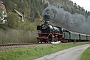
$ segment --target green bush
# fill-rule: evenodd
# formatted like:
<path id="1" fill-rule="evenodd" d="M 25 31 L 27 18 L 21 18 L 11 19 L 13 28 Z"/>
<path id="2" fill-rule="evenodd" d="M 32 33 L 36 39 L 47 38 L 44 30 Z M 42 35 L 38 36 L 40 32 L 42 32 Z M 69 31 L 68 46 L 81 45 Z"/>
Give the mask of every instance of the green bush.
<path id="1" fill-rule="evenodd" d="M 16 14 L 12 12 L 9 12 L 8 15 L 8 19 L 7 17 L 8 23 L 8 27 L 13 28 L 17 28 L 19 25 L 19 20 L 20 22 L 19 18 L 20 17 Z"/>
<path id="2" fill-rule="evenodd" d="M 7 30 L 0 30 L 0 44 L 4 44 L 13 43 L 36 43 L 37 41 L 36 36 L 37 38 L 37 33 L 33 31 L 29 31 L 19 30 L 9 29 Z"/>

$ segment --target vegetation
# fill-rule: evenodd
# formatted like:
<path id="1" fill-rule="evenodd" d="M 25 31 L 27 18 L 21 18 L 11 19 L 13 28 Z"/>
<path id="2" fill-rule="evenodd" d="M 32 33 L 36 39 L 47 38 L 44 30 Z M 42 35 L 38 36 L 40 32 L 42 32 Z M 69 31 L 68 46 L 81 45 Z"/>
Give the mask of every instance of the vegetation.
<path id="1" fill-rule="evenodd" d="M 22 28 L 19 29 L 24 29 L 24 30 L 16 30 L 16 29 L 6 29 L 6 26 L 5 25 L 2 25 L 2 27 L 3 29 L 0 29 L 0 32 L 1 34 L 0 34 L 0 44 L 10 44 L 10 43 L 37 43 L 37 38 L 36 37 L 37 36 L 37 33 L 33 31 L 35 31 L 35 27 L 34 28 L 30 28 L 26 25 L 25 26 L 22 26 Z M 32 25 L 30 25 L 31 27 Z M 27 26 L 27 28 L 25 26 Z M 26 30 L 26 29 L 28 29 Z M 24 28 L 25 27 L 25 28 Z M 3 29 L 4 29 L 4 30 Z M 30 31 L 29 31 L 30 30 Z"/>
<path id="2" fill-rule="evenodd" d="M 36 23 L 35 20 L 39 21 L 40 24 L 40 20 L 42 15 L 42 12 L 44 8 L 45 8 L 50 4 L 57 6 L 58 7 L 64 8 L 67 11 L 71 12 L 73 14 L 73 13 L 79 13 L 79 14 L 82 14 L 85 15 L 87 17 L 88 15 L 90 15 L 90 12 L 86 10 L 84 8 L 76 4 L 76 3 L 73 3 L 72 1 L 69 1 L 69 0 L 10 0 L 8 1 L 8 0 L 2 0 L 3 1 L 5 6 L 6 6 L 7 14 L 8 14 L 8 18 L 7 19 L 8 19 L 8 24 L 6 26 L 10 28 L 19 29 L 21 28 L 21 31 L 23 29 L 25 30 L 26 29 L 26 30 L 29 30 L 30 29 L 30 30 L 35 30 L 35 27 L 34 26 L 36 26 L 37 24 L 36 25 L 34 24 L 34 26 L 33 26 L 33 23 Z M 14 10 L 15 9 L 17 10 L 20 12 L 24 15 L 24 20 L 25 20 L 25 23 L 24 24 L 20 22 L 20 17 L 18 16 L 18 14 L 16 14 L 16 12 Z M 48 3 L 45 2 L 48 1 Z M 3 26 L 0 26 L 2 28 Z M 32 26 L 34 29 L 32 29 Z M 26 27 L 25 25 L 27 25 Z M 42 2 L 42 1 L 44 1 Z M 0 15 L 1 16 L 1 14 Z M 37 19 L 38 19 L 38 20 Z M 29 23 L 28 23 L 29 22 Z"/>
<path id="3" fill-rule="evenodd" d="M 9 26 L 9 28 L 13 28 L 16 29 L 16 27 L 20 29 L 20 27 L 23 27 L 23 24 L 22 24 L 17 21 L 20 21 L 20 18 L 17 17 L 18 16 L 14 10 L 14 9 L 18 10 L 20 12 L 24 15 L 24 19 L 25 21 L 31 21 L 28 23 L 26 22 L 26 24 L 25 25 L 27 25 L 27 26 L 24 26 L 26 28 L 26 31 L 28 29 L 28 30 L 32 28 L 30 28 L 31 26 L 34 27 L 33 24 L 30 24 L 34 22 L 35 23 L 34 21 L 37 19 L 38 19 L 38 21 L 41 19 L 42 12 L 44 8 L 46 8 L 48 6 L 48 3 L 46 3 L 44 0 L 10 0 L 8 1 L 8 0 L 2 0 L 4 3 L 5 6 L 6 6 L 6 9 L 8 14 L 8 25 L 7 26 Z M 79 14 L 82 14 L 85 15 L 87 17 L 90 14 L 90 12 L 84 9 L 83 7 L 81 7 L 75 3 L 72 2 L 72 1 L 69 1 L 69 0 L 51 0 L 50 1 L 48 0 L 49 4 L 56 5 L 58 7 L 64 8 L 67 11 L 71 12 L 73 14 L 73 13 L 79 13 Z M 26 27 L 28 26 L 29 28 Z M 13 14 L 13 16 L 11 16 Z M 19 25 L 22 25 L 22 26 Z M 12 18 L 14 18 L 12 19 Z M 30 26 L 30 25 L 32 25 Z M 43 1 L 43 2 L 42 2 Z M 40 22 L 39 22 L 40 23 Z"/>
<path id="4" fill-rule="evenodd" d="M 33 60 L 42 56 L 53 53 L 58 51 L 72 47 L 84 44 L 86 43 L 78 43 L 76 44 L 62 44 L 56 45 L 44 46 L 40 47 L 26 48 L 20 48 L 22 49 L 19 48 L 7 51 L 4 51 L 0 52 L 0 59 L 3 60 Z"/>
<path id="5" fill-rule="evenodd" d="M 7 13 L 8 15 L 8 19 L 7 17 L 8 22 L 6 26 L 13 29 L 27 30 L 34 30 L 34 32 L 36 28 L 34 27 L 38 24 L 37 23 L 34 25 L 32 25 L 36 22 L 34 21 L 36 20 L 40 21 L 41 17 L 41 13 L 46 6 L 48 6 L 48 4 L 42 2 L 42 0 L 11 0 L 7 1 L 5 0 L 1 0 L 3 1 L 5 6 L 6 6 Z M 25 21 L 26 22 L 22 23 L 20 17 L 14 10 L 14 9 L 18 10 L 20 12 L 24 15 L 24 19 Z M 2 26 L 1 27 L 2 29 Z"/>
<path id="6" fill-rule="evenodd" d="M 0 30 L 1 35 L 0 36 L 0 44 L 4 44 L 15 43 L 36 43 L 37 41 L 36 36 L 37 34 L 33 31 L 27 31 L 19 30 L 10 29 L 6 30 Z"/>
<path id="7" fill-rule="evenodd" d="M 57 5 L 55 6 L 63 8 L 67 11 L 68 11 L 73 14 L 76 13 L 81 14 L 87 17 L 89 14 L 90 16 L 90 11 L 85 10 L 84 7 L 82 7 L 76 3 L 73 2 L 69 0 L 61 0 L 57 1 L 59 0 L 56 1 L 52 0 L 53 3 L 51 4 Z"/>
<path id="8" fill-rule="evenodd" d="M 14 12 L 14 8 L 15 9 L 19 11 L 24 14 L 25 17 L 31 21 L 33 21 L 37 18 L 40 18 L 41 14 L 41 13 L 43 10 L 47 5 L 48 4 L 43 3 L 42 0 L 13 0 L 5 1 L 7 0 L 2 0 L 5 4 L 7 11 L 8 12 Z"/>
<path id="9" fill-rule="evenodd" d="M 7 17 L 8 21 L 8 26 L 11 28 L 15 28 L 19 26 L 19 22 L 18 15 L 14 13 L 10 12 L 9 14 L 8 12 L 8 19 Z"/>
<path id="10" fill-rule="evenodd" d="M 90 60 L 90 46 L 83 54 L 80 60 Z"/>

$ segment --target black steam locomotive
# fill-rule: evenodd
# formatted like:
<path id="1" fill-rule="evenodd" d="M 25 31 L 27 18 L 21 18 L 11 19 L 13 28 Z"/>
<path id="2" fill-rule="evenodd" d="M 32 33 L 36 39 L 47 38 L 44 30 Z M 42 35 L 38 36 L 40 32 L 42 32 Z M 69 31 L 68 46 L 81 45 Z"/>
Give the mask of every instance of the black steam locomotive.
<path id="1" fill-rule="evenodd" d="M 64 42 L 66 43 L 72 41 L 70 42 L 75 41 L 89 41 L 90 39 L 90 35 L 78 33 L 66 30 L 66 29 L 56 26 L 51 26 L 53 25 L 48 24 L 48 22 L 50 18 L 48 15 L 44 15 L 44 24 L 43 24 L 39 26 L 38 24 L 37 29 L 37 30 L 41 31 L 38 33 L 38 38 L 37 36 L 38 42 L 42 43 L 43 42 L 47 43 L 51 42 L 55 42 L 59 41 Z"/>
<path id="2" fill-rule="evenodd" d="M 60 40 L 64 39 L 63 32 L 61 27 L 53 26 L 49 24 L 48 23 L 48 22 L 50 18 L 48 15 L 44 15 L 44 24 L 40 25 L 42 26 L 37 26 L 37 30 L 40 30 L 42 32 L 38 33 L 38 38 L 37 36 L 38 42 L 45 42 L 46 43 L 54 41 L 56 42 L 57 41 L 62 41 Z"/>
<path id="3" fill-rule="evenodd" d="M 40 26 L 37 26 L 37 30 L 40 30 L 42 32 L 38 33 L 38 38 L 37 38 L 39 42 L 46 42 L 49 43 L 47 42 L 57 41 L 61 41 L 59 40 L 63 39 L 63 33 L 61 27 L 59 27 L 53 26 L 47 23 L 47 22 L 43 22 L 45 23 Z"/>

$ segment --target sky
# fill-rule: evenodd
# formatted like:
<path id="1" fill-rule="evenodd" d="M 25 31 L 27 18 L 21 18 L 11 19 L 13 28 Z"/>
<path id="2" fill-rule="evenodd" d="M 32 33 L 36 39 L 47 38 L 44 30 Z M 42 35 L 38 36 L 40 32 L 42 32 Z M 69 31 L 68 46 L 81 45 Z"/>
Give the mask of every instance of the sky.
<path id="1" fill-rule="evenodd" d="M 76 4 L 82 6 L 80 7 L 84 7 L 85 10 L 90 11 L 90 0 L 70 0 L 72 1 L 76 3 Z"/>

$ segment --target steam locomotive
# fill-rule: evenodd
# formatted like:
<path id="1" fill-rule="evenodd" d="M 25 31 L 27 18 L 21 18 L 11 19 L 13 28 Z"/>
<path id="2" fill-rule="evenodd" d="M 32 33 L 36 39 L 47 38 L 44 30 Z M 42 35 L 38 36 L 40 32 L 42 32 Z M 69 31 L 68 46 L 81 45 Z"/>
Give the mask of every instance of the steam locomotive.
<path id="1" fill-rule="evenodd" d="M 43 42 L 47 43 L 60 41 L 65 43 L 70 42 L 78 41 L 76 42 L 85 41 L 89 41 L 90 39 L 90 35 L 78 33 L 70 31 L 67 30 L 67 29 L 56 26 L 55 26 L 48 24 L 48 22 L 50 18 L 49 16 L 45 15 L 44 18 L 45 19 L 43 24 L 42 25 L 38 25 L 37 28 L 37 30 L 41 31 L 38 33 L 38 37 L 37 38 L 38 42 L 42 43 Z"/>

